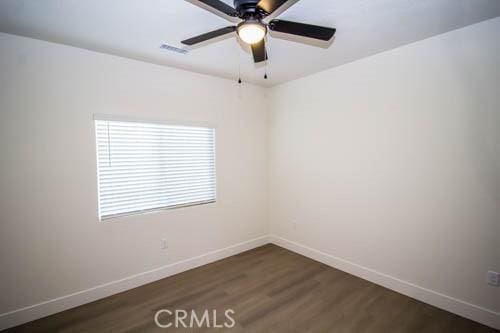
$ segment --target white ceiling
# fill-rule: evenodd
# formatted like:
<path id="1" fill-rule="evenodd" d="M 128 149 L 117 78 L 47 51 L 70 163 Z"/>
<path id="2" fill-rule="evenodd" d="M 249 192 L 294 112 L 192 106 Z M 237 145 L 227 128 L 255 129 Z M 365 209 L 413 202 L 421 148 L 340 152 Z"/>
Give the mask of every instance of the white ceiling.
<path id="1" fill-rule="evenodd" d="M 75 46 L 92 50 L 223 77 L 236 79 L 240 67 L 243 80 L 267 86 L 275 85 L 426 38 L 488 19 L 500 16 L 500 0 L 300 0 L 283 13 L 278 18 L 338 28 L 337 35 L 329 47 L 308 45 L 276 38 L 271 34 L 268 43 L 269 49 L 268 80 L 263 79 L 264 67 L 254 65 L 250 52 L 239 44 L 234 37 L 221 39 L 193 49 L 186 56 L 159 49 L 161 43 L 182 47 L 180 41 L 189 37 L 225 26 L 231 23 L 184 0 L 0 0 L 0 31 Z M 227 4 L 232 4 L 232 0 L 224 0 Z"/>

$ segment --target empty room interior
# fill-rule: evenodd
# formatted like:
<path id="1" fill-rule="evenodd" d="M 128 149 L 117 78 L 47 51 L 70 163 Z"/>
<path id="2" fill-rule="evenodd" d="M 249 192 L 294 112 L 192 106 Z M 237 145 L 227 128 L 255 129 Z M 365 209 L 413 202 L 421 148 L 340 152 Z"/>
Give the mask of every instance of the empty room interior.
<path id="1" fill-rule="evenodd" d="M 498 332 L 500 328 L 500 0 L 0 0 L 0 332 Z"/>

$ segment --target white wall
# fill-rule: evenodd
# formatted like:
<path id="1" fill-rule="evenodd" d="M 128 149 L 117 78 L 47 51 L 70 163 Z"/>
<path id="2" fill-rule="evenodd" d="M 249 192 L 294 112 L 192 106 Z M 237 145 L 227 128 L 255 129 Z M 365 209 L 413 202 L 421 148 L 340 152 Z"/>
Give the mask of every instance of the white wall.
<path id="1" fill-rule="evenodd" d="M 270 212 L 271 232 L 278 236 L 361 266 L 496 312 L 500 312 L 500 289 L 486 285 L 486 273 L 489 269 L 500 271 L 500 42 L 500 17 L 374 56 L 276 87 L 272 90 L 270 146 Z"/>
<path id="2" fill-rule="evenodd" d="M 378 272 L 495 312 L 500 312 L 500 289 L 485 285 L 486 270 L 500 270 L 500 46 L 498 42 L 500 19 L 494 19 L 304 78 L 266 91 L 249 84 L 239 88 L 234 82 L 0 33 L 0 268 L 0 314 L 160 267 L 267 234 L 270 224 L 272 234 Z M 92 117 L 94 113 L 123 115 L 142 119 L 207 122 L 217 126 L 218 203 L 214 204 L 123 218 L 102 223 L 97 220 L 95 153 Z M 164 237 L 170 242 L 168 251 L 160 251 L 160 239 Z"/>
<path id="3" fill-rule="evenodd" d="M 267 175 L 266 169 L 267 117 L 261 88 L 249 85 L 240 87 L 234 82 L 64 46 L 0 33 L 0 159 L 0 261 L 1 265 L 0 314 L 79 291 L 268 234 L 266 211 Z M 93 113 L 122 115 L 142 119 L 186 121 L 208 123 L 216 126 L 218 203 L 99 222 L 97 215 L 95 142 L 93 120 Z M 163 236 L 169 241 L 168 251 L 160 251 L 160 240 Z"/>

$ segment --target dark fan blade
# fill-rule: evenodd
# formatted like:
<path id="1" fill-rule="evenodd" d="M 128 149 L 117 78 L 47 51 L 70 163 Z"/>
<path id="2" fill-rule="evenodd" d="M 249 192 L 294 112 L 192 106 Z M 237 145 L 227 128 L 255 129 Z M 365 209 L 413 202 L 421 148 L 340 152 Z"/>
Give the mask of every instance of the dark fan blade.
<path id="1" fill-rule="evenodd" d="M 200 43 L 208 40 L 214 38 L 230 33 L 235 31 L 236 27 L 232 26 L 228 26 L 228 27 L 223 28 L 203 34 L 180 42 L 186 45 L 192 45 Z"/>
<path id="2" fill-rule="evenodd" d="M 217 10 L 227 15 L 232 16 L 237 16 L 237 14 L 236 10 L 232 7 L 221 1 L 217 0 L 197 0 L 200 2 Z"/>
<path id="3" fill-rule="evenodd" d="M 253 53 L 254 62 L 257 63 L 267 60 L 267 54 L 265 46 L 265 42 L 264 39 L 259 42 L 254 44 L 251 44 L 252 53 Z"/>
<path id="4" fill-rule="evenodd" d="M 268 24 L 270 30 L 274 31 L 306 37 L 327 41 L 331 39 L 335 33 L 337 29 L 306 24 L 294 22 L 279 20 L 273 20 Z"/>
<path id="5" fill-rule="evenodd" d="M 262 9 L 269 14 L 273 13 L 273 12 L 289 0 L 261 0 L 258 4 L 257 6 Z"/>

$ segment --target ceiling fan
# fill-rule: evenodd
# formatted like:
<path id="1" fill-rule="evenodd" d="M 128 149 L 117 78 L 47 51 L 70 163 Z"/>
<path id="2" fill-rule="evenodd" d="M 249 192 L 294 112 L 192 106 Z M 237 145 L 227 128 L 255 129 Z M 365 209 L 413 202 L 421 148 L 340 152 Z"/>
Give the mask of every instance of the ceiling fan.
<path id="1" fill-rule="evenodd" d="M 234 8 L 219 0 L 198 0 L 189 2 L 196 3 L 200 3 L 209 7 L 217 13 L 226 14 L 221 17 L 238 18 L 243 20 L 235 26 L 229 26 L 216 30 L 188 39 L 182 41 L 183 44 L 191 46 L 226 34 L 232 33 L 236 31 L 240 39 L 251 46 L 254 62 L 257 63 L 267 60 L 267 55 L 264 36 L 265 38 L 268 30 L 326 41 L 330 41 L 337 29 L 276 19 L 272 19 L 268 23 L 265 19 L 283 5 L 290 0 L 234 0 Z"/>

